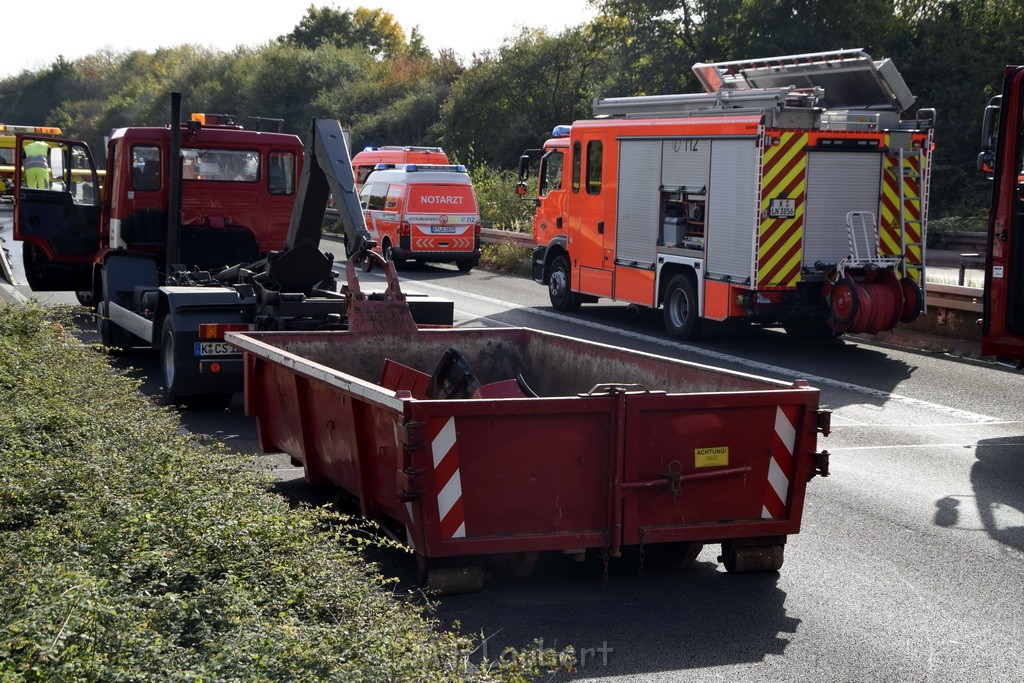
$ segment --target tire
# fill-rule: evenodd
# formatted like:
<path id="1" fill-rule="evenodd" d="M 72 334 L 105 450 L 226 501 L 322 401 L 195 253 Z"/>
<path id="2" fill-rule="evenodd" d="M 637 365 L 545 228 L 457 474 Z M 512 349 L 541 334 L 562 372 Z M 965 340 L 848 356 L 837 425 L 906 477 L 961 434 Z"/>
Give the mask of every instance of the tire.
<path id="1" fill-rule="evenodd" d="M 101 343 L 111 354 L 120 355 L 127 353 L 130 349 L 131 345 L 127 338 L 129 334 L 122 330 L 114 323 L 109 320 L 108 313 L 108 303 L 105 295 L 97 302 L 96 315 L 97 328 Z"/>
<path id="2" fill-rule="evenodd" d="M 471 270 L 477 265 L 472 261 L 458 261 L 456 264 L 459 271 L 465 273 L 471 272 Z"/>
<path id="3" fill-rule="evenodd" d="M 176 351 L 174 336 L 174 325 L 169 315 L 164 321 L 161 335 L 160 354 L 160 363 L 163 380 L 160 401 L 162 405 L 183 405 L 191 409 L 204 410 L 225 410 L 233 398 L 233 394 L 220 392 L 185 396 L 179 395 L 179 375 L 177 371 L 175 360 Z"/>
<path id="4" fill-rule="evenodd" d="M 559 255 L 553 261 L 550 268 L 548 282 L 549 299 L 554 309 L 564 312 L 571 312 L 579 309 L 582 303 L 579 295 L 571 291 L 571 270 L 568 258 L 564 255 Z"/>
<path id="5" fill-rule="evenodd" d="M 382 252 L 385 260 L 393 263 L 396 270 L 401 270 L 405 268 L 406 264 L 405 260 L 395 260 L 392 246 L 390 242 L 386 242 L 383 247 Z"/>
<path id="6" fill-rule="evenodd" d="M 700 335 L 700 319 L 698 313 L 698 302 L 695 285 L 691 277 L 683 273 L 672 276 L 667 286 L 663 303 L 663 316 L 666 329 L 672 337 L 682 340 L 694 340 Z"/>
<path id="7" fill-rule="evenodd" d="M 176 345 L 174 339 L 174 328 L 172 318 L 168 315 L 163 324 L 161 335 L 160 354 L 160 363 L 163 381 L 161 393 L 161 402 L 165 405 L 173 405 L 179 401 L 177 380 L 178 376 L 176 365 Z"/>
<path id="8" fill-rule="evenodd" d="M 75 291 L 76 300 L 83 306 L 91 307 L 96 304 L 94 292 L 90 290 Z"/>

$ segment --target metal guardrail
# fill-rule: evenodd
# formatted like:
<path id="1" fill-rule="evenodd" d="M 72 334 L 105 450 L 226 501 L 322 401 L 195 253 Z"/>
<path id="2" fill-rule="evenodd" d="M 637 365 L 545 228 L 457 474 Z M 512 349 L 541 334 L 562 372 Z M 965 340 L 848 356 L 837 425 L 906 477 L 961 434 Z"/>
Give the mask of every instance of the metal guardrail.
<path id="1" fill-rule="evenodd" d="M 928 283 L 926 296 L 928 308 L 932 307 L 961 310 L 979 314 L 982 314 L 982 299 L 984 290 L 980 288 L 932 283 Z"/>
<path id="2" fill-rule="evenodd" d="M 481 231 L 481 241 L 486 244 L 494 244 L 509 243 L 528 248 L 532 248 L 534 243 L 532 234 L 517 232 L 506 230 L 483 228 Z"/>

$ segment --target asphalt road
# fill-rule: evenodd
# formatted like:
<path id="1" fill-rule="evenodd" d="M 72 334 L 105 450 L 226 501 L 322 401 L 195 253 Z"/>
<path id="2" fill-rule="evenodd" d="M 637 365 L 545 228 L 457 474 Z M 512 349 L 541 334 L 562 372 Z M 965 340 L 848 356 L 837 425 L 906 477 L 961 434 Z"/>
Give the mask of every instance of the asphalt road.
<path id="1" fill-rule="evenodd" d="M 515 579 L 495 574 L 478 594 L 440 598 L 433 612 L 442 622 L 485 637 L 488 657 L 500 657 L 504 648 L 542 640 L 545 647 L 573 646 L 583 660 L 571 680 L 628 681 L 1017 681 L 1024 669 L 1022 606 L 1024 602 L 1024 430 L 1020 398 L 1024 377 L 1000 366 L 888 348 L 848 339 L 825 344 L 800 343 L 778 331 L 713 329 L 695 344 L 666 339 L 657 314 L 632 312 L 618 304 L 586 306 L 578 314 L 562 315 L 549 308 L 544 288 L 527 280 L 478 270 L 465 275 L 448 266 L 422 266 L 401 273 L 405 287 L 454 299 L 458 325 L 527 326 L 786 380 L 803 378 L 822 391 L 822 403 L 833 408 L 832 434 L 818 443 L 831 452 L 832 477 L 809 482 L 802 531 L 788 542 L 784 567 L 775 575 L 730 575 L 715 561 L 719 548 L 707 547 L 689 571 L 641 571 L 636 557 L 612 562 L 605 585 L 599 560 L 576 564 L 562 557 L 544 557 L 531 578 Z M 245 452 L 257 453 L 253 427 L 237 396 L 229 411 L 183 413 L 185 427 Z M 283 494 L 316 503 L 331 498 L 329 489 L 308 487 L 284 455 L 259 455 L 260 466 L 275 468 Z M 159 385 L 155 354 L 139 352 L 119 361 L 147 379 L 142 391 L 155 394 Z M 414 571 L 410 557 L 384 551 L 372 557 L 409 589 Z"/>

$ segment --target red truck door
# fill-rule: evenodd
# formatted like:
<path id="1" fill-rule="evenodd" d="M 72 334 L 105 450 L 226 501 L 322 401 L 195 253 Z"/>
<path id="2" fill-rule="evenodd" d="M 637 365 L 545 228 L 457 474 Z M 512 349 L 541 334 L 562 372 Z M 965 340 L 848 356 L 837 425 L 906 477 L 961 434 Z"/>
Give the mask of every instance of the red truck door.
<path id="1" fill-rule="evenodd" d="M 15 171 L 15 180 L 13 233 L 16 240 L 22 241 L 26 274 L 33 291 L 92 291 L 92 260 L 100 247 L 100 187 L 96 170 L 89 148 L 84 142 L 61 138 L 35 139 L 18 135 L 16 150 L 23 150 L 26 143 L 41 142 L 49 146 L 48 162 L 48 178 L 43 187 L 28 187 L 24 153 L 20 154 Z"/>
<path id="2" fill-rule="evenodd" d="M 1024 361 L 1024 203 L 1021 171 L 1024 163 L 1024 67 L 1015 67 L 1007 71 L 1004 83 L 992 204 L 989 221 L 989 241 L 985 288 L 982 346 L 982 354 L 1009 357 Z"/>

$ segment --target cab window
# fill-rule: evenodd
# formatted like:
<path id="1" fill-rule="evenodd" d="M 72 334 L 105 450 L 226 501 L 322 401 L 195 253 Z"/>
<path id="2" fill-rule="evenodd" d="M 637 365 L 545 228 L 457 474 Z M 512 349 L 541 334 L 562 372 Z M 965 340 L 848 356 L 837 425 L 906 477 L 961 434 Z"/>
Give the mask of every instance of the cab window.
<path id="1" fill-rule="evenodd" d="M 602 143 L 599 139 L 588 142 L 587 149 L 587 157 L 586 186 L 588 194 L 600 194 L 602 183 Z"/>
<path id="2" fill-rule="evenodd" d="M 563 163 L 564 156 L 561 150 L 553 150 L 544 155 L 541 162 L 540 183 L 540 196 L 545 196 L 550 192 L 561 188 L 562 183 Z"/>
<path id="3" fill-rule="evenodd" d="M 358 185 L 364 184 L 369 175 L 374 169 L 374 165 L 363 165 L 356 167 L 355 183 Z"/>
<path id="4" fill-rule="evenodd" d="M 292 195 L 295 191 L 295 155 L 291 152 L 270 152 L 268 160 L 267 176 L 268 182 L 268 193 L 274 195 Z"/>
<path id="5" fill-rule="evenodd" d="M 261 175 L 259 151 L 251 150 L 207 149 L 182 148 L 183 180 L 231 182 L 254 182 L 259 180 Z"/>
<path id="6" fill-rule="evenodd" d="M 385 209 L 385 204 L 389 185 L 386 183 L 373 183 L 364 186 L 360 194 L 361 202 L 365 210 L 382 211 Z"/>
<path id="7" fill-rule="evenodd" d="M 573 192 L 578 192 L 580 188 L 581 172 L 581 143 L 577 141 L 573 143 L 572 162 L 572 188 Z"/>
<path id="8" fill-rule="evenodd" d="M 155 146 L 147 146 L 137 145 L 132 148 L 132 189 L 140 191 L 155 191 L 161 188 L 161 162 L 160 149 Z"/>

